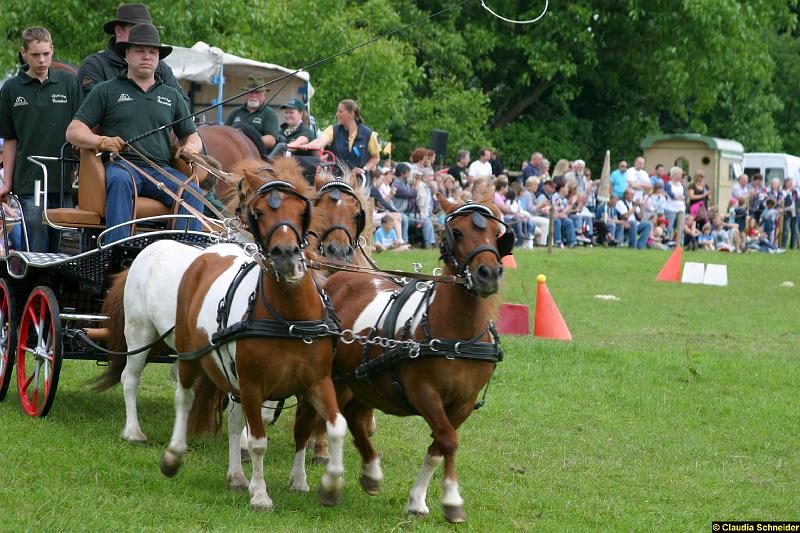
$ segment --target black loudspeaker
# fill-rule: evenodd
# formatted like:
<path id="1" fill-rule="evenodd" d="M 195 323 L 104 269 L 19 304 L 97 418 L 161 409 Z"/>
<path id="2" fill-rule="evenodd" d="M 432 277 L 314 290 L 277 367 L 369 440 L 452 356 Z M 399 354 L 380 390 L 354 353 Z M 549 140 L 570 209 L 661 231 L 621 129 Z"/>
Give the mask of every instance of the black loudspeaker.
<path id="1" fill-rule="evenodd" d="M 448 132 L 441 130 L 433 130 L 432 133 L 431 147 L 436 153 L 440 161 L 442 161 L 446 155 L 448 142 Z"/>

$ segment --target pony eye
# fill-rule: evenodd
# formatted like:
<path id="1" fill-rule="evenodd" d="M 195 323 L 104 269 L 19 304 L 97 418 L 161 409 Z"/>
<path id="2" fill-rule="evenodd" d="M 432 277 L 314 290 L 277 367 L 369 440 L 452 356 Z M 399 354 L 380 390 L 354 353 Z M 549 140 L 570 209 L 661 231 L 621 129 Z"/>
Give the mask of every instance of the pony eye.
<path id="1" fill-rule="evenodd" d="M 256 209 L 253 213 L 253 215 L 254 219 L 258 220 L 259 219 L 263 216 L 263 214 L 260 210 Z"/>
<path id="2" fill-rule="evenodd" d="M 460 239 L 463 235 L 461 231 L 456 229 L 453 230 L 453 235 L 454 239 Z"/>

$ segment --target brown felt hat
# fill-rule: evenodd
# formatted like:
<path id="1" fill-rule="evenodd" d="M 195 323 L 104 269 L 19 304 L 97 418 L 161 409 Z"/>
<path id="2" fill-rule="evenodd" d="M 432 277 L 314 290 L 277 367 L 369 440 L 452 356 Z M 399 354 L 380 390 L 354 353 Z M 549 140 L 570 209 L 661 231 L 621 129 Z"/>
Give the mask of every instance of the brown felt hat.
<path id="1" fill-rule="evenodd" d="M 113 35 L 116 24 L 152 24 L 152 20 L 145 4 L 123 4 L 117 9 L 116 18 L 104 24 L 103 29 L 106 33 Z"/>
<path id="2" fill-rule="evenodd" d="M 168 56 L 172 51 L 172 47 L 167 45 L 162 45 L 160 41 L 160 36 L 157 28 L 151 24 L 137 24 L 131 28 L 127 42 L 120 42 L 116 43 L 116 51 L 121 57 L 125 57 L 125 51 L 128 46 L 133 45 L 155 47 L 159 49 L 159 58 L 162 59 Z"/>

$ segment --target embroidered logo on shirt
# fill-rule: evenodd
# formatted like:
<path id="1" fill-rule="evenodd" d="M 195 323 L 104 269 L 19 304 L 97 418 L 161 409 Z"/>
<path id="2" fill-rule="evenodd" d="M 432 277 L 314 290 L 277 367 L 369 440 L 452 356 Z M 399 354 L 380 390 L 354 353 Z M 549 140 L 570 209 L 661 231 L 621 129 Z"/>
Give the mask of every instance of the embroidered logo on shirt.
<path id="1" fill-rule="evenodd" d="M 25 98 L 19 95 L 16 99 L 13 107 L 25 106 L 29 104 Z"/>
<path id="2" fill-rule="evenodd" d="M 262 124 L 262 119 L 259 117 L 253 119 L 253 124 Z"/>
<path id="3" fill-rule="evenodd" d="M 67 96 L 66 94 L 51 94 L 51 99 L 52 103 L 68 103 Z"/>
<path id="4" fill-rule="evenodd" d="M 161 96 L 157 96 L 157 102 L 160 104 L 172 107 L 171 99 Z"/>
<path id="5" fill-rule="evenodd" d="M 133 101 L 133 99 L 126 93 L 121 93 L 118 99 L 118 102 L 122 102 Z"/>

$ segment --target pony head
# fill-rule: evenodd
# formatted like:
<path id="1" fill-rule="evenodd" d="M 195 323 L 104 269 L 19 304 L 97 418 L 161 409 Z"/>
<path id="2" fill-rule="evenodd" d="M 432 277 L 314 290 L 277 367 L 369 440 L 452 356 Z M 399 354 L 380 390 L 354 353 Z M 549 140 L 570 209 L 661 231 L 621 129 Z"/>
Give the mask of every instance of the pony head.
<path id="1" fill-rule="evenodd" d="M 499 289 L 499 281 L 503 275 L 502 257 L 512 253 L 514 242 L 514 233 L 502 219 L 502 215 L 492 202 L 470 203 L 451 203 L 441 193 L 437 193 L 437 199 L 446 212 L 445 226 L 440 244 L 441 259 L 456 270 L 457 275 L 467 279 L 466 288 L 483 298 L 496 294 Z"/>
<path id="2" fill-rule="evenodd" d="M 278 158 L 264 170 L 267 177 L 246 171 L 244 179 L 248 188 L 251 192 L 246 201 L 246 216 L 255 241 L 261 252 L 269 261 L 277 278 L 293 283 L 301 280 L 305 274 L 306 270 L 303 252 L 311 220 L 311 204 L 308 198 L 311 191 L 304 179 L 299 165 L 289 158 Z"/>
<path id="3" fill-rule="evenodd" d="M 343 178 L 328 176 L 317 176 L 316 181 L 317 196 L 314 201 L 315 214 L 311 234 L 316 241 L 315 251 L 325 257 L 348 263 L 353 263 L 358 240 L 366 225 L 366 215 L 363 205 L 365 195 L 357 186 L 351 173 Z"/>

